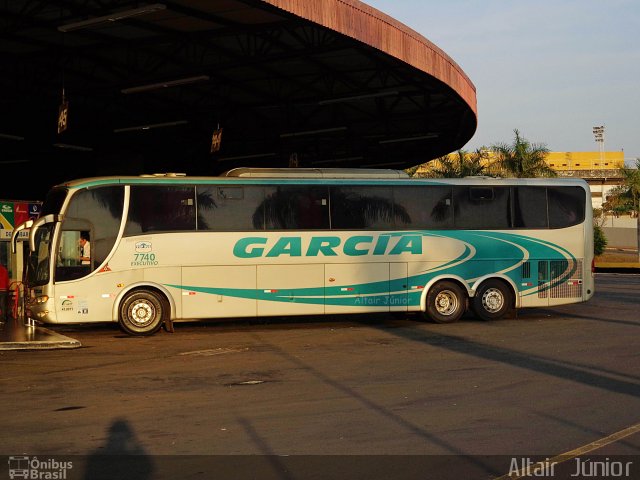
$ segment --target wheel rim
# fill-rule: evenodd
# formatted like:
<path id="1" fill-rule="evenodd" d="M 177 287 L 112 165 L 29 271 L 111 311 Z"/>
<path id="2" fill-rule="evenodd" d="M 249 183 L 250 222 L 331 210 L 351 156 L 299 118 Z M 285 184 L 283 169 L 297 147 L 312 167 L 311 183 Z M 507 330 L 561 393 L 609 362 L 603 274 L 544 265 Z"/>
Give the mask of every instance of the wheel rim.
<path id="1" fill-rule="evenodd" d="M 437 312 L 441 315 L 445 316 L 449 316 L 453 314 L 457 311 L 459 303 L 459 299 L 455 293 L 449 290 L 444 290 L 439 292 L 435 298 L 435 307 Z"/>
<path id="2" fill-rule="evenodd" d="M 490 313 L 494 313 L 499 312 L 503 308 L 505 301 L 504 296 L 500 290 L 495 288 L 490 288 L 483 294 L 482 299 L 482 305 L 485 310 Z"/>
<path id="3" fill-rule="evenodd" d="M 151 323 L 154 319 L 156 314 L 155 309 L 152 304 L 145 301 L 139 300 L 132 305 L 129 310 L 129 317 L 134 325 L 141 327 L 145 326 Z"/>

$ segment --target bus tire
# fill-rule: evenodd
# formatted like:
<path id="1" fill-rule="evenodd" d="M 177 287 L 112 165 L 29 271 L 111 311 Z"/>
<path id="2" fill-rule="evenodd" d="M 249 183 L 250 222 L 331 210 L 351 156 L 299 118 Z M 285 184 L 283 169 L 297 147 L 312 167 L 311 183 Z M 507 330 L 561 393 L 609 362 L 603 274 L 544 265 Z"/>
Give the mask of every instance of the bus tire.
<path id="1" fill-rule="evenodd" d="M 165 307 L 166 303 L 160 295 L 152 290 L 138 289 L 127 294 L 120 305 L 119 325 L 127 333 L 134 336 L 146 336 L 154 334 L 162 326 L 165 314 L 168 314 Z"/>
<path id="2" fill-rule="evenodd" d="M 426 297 L 426 315 L 432 320 L 437 323 L 452 323 L 458 321 L 462 316 L 466 309 L 466 295 L 462 288 L 456 283 L 451 281 L 440 281 L 430 288 Z"/>
<path id="3" fill-rule="evenodd" d="M 513 302 L 513 294 L 510 286 L 500 280 L 494 279 L 490 279 L 483 282 L 476 291 L 475 295 L 472 300 L 472 309 L 476 316 L 485 321 L 496 320 L 502 317 L 512 308 Z"/>

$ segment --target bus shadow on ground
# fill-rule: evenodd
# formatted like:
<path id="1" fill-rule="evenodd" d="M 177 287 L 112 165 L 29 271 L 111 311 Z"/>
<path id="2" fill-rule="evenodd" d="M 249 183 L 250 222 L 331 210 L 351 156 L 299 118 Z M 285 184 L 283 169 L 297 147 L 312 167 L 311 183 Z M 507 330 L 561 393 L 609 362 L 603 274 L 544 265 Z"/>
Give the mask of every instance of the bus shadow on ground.
<path id="1" fill-rule="evenodd" d="M 613 372 L 590 365 L 584 365 L 522 352 L 507 348 L 482 343 L 462 337 L 441 332 L 434 333 L 423 329 L 400 328 L 389 330 L 389 332 L 410 341 L 436 348 L 443 349 L 489 361 L 517 367 L 608 391 L 640 398 L 640 380 L 637 376 L 631 376 L 621 372 Z M 610 377 L 614 375 L 639 381 L 628 381 Z"/>

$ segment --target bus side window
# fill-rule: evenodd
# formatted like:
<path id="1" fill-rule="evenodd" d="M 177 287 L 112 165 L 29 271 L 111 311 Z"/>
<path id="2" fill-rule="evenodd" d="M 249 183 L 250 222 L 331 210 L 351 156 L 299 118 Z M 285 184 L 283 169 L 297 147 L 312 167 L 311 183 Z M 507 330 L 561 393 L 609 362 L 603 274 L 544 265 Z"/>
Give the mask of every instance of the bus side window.
<path id="1" fill-rule="evenodd" d="M 264 200 L 255 213 L 258 217 L 263 215 L 265 222 L 265 229 L 270 230 L 291 229 L 314 230 L 329 229 L 329 201 L 328 186 L 297 186 L 279 185 L 281 186 L 266 187 Z"/>
<path id="2" fill-rule="evenodd" d="M 191 186 L 147 186 L 133 185 L 131 191 L 129 213 L 125 233 L 128 236 L 151 232 L 194 231 L 196 227 L 195 204 L 195 188 Z"/>
<path id="3" fill-rule="evenodd" d="M 400 207 L 406 211 L 410 223 L 406 225 L 399 224 L 396 218 L 396 227 L 401 227 L 413 229 L 450 229 L 453 225 L 453 212 L 451 198 L 451 188 L 447 186 L 432 186 L 403 186 L 394 188 L 394 200 L 396 208 Z"/>
<path id="4" fill-rule="evenodd" d="M 84 277 L 90 273 L 92 269 L 91 260 L 82 260 L 84 254 L 81 239 L 86 237 L 87 231 L 69 230 L 62 231 L 58 246 L 55 271 L 55 278 L 56 282 L 73 280 Z M 91 251 L 87 250 L 88 257 Z"/>
<path id="5" fill-rule="evenodd" d="M 369 229 L 390 230 L 396 227 L 403 227 L 410 222 L 407 213 L 402 206 L 395 205 L 392 188 L 387 186 L 365 185 L 361 186 L 331 186 L 331 229 L 345 230 L 354 229 Z"/>
<path id="6" fill-rule="evenodd" d="M 513 188 L 513 210 L 514 214 L 513 223 L 513 228 L 548 228 L 546 187 L 528 186 L 517 186 Z"/>
<path id="7" fill-rule="evenodd" d="M 264 187 L 257 185 L 227 186 L 214 185 L 197 185 L 197 207 L 198 230 L 215 231 L 248 231 L 264 229 L 264 220 L 259 214 L 256 218 L 256 211 L 264 201 Z"/>
<path id="8" fill-rule="evenodd" d="M 549 218 L 549 224 L 550 228 L 563 228 L 578 224 L 585 220 L 585 204 L 586 200 L 584 188 L 576 187 L 566 187 L 562 188 L 554 187 L 547 187 Z"/>
<path id="9" fill-rule="evenodd" d="M 78 236 L 74 244 L 65 248 L 78 250 L 79 232 L 90 232 L 90 241 L 91 267 L 96 268 L 105 261 L 114 246 L 117 239 L 119 229 L 121 224 L 124 200 L 124 188 L 121 184 L 116 186 L 108 185 L 79 191 L 74 194 L 66 211 L 62 229 L 70 232 L 75 231 Z M 69 258 L 68 251 L 65 257 Z"/>
<path id="10" fill-rule="evenodd" d="M 454 190 L 455 222 L 456 229 L 507 229 L 511 228 L 510 200 L 509 202 L 510 192 L 508 187 L 499 187 L 455 186 Z"/>

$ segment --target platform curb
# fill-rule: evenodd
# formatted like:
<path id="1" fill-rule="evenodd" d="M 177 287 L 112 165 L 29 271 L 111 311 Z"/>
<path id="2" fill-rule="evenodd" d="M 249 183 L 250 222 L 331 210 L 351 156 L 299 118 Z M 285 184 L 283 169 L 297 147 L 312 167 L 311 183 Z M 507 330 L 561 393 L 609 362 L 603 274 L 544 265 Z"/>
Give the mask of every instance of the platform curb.
<path id="1" fill-rule="evenodd" d="M 27 328 L 34 328 L 40 332 L 53 337 L 51 340 L 6 342 L 0 342 L 0 351 L 23 350 L 39 350 L 62 349 L 69 349 L 78 348 L 82 346 L 81 342 L 75 339 L 65 336 L 42 327 L 34 326 L 36 327 L 24 327 Z"/>
<path id="2" fill-rule="evenodd" d="M 624 268 L 635 269 L 640 269 L 640 263 L 636 262 L 595 262 L 595 268 L 616 268 L 620 269 Z"/>

